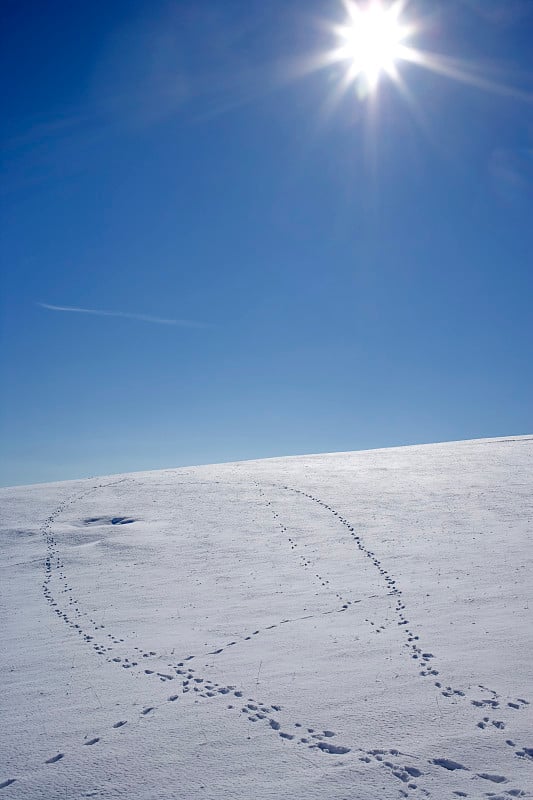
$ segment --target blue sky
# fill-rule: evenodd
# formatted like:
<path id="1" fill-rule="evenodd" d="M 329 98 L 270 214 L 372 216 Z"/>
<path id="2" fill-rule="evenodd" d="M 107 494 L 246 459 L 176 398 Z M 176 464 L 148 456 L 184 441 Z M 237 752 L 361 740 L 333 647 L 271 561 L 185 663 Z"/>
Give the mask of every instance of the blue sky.
<path id="1" fill-rule="evenodd" d="M 334 46 L 328 24 L 344 20 L 340 2 L 228 0 L 221 2 L 31 2 L 5 2 L 1 53 L 4 98 L 2 209 L 2 483 L 7 485 L 190 464 L 533 432 L 532 284 L 533 226 L 533 9 L 522 0 L 454 0 L 410 4 L 405 15 L 420 23 L 412 46 L 462 60 L 460 81 L 407 62 L 398 67 L 411 101 L 385 76 L 376 94 L 362 99 L 353 86 L 338 100 L 344 66 L 338 63 L 306 72 L 302 67 Z"/>

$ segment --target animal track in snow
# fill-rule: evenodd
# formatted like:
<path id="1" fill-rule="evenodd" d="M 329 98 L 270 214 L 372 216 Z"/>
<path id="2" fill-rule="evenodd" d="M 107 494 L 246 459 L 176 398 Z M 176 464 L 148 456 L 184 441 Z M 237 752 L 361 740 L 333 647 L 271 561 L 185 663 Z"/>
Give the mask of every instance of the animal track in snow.
<path id="1" fill-rule="evenodd" d="M 500 784 L 501 783 L 507 783 L 508 779 L 503 776 L 497 774 L 483 773 L 477 773 L 478 777 L 488 781 Z"/>
<path id="2" fill-rule="evenodd" d="M 68 612 L 61 609 L 56 599 L 52 597 L 49 586 L 54 568 L 61 585 L 61 593 L 72 593 L 72 588 L 68 585 L 64 569 L 64 565 L 58 554 L 56 542 L 51 530 L 52 523 L 63 511 L 67 504 L 65 501 L 47 521 L 43 530 L 48 547 L 44 590 L 46 598 L 55 606 L 57 615 L 80 635 L 84 642 L 92 646 L 97 654 L 105 656 L 111 648 L 96 640 L 94 634 L 103 627 L 93 619 L 82 613 L 76 600 L 72 600 L 74 619 L 86 618 L 93 627 L 94 633 L 85 631 L 79 621 L 71 619 Z M 261 633 L 274 630 L 280 625 L 293 623 L 312 618 L 313 614 L 294 619 L 285 619 L 256 630 L 246 636 L 241 637 L 242 643 Z M 135 521 L 131 518 L 119 517 L 94 517 L 85 519 L 85 524 L 93 525 L 104 524 L 128 524 Z M 115 664 L 125 670 L 131 670 L 138 667 L 138 661 L 124 655 L 108 657 L 108 661 Z M 210 698 L 230 691 L 224 687 L 218 689 L 206 684 L 201 692 L 199 688 L 193 687 L 198 697 Z M 174 675 L 150 669 L 145 669 L 144 674 L 151 677 L 155 676 L 162 681 L 174 680 Z M 209 651 L 209 655 L 219 655 L 227 648 L 234 647 L 238 642 L 233 640 L 222 647 Z M 110 632 L 106 632 L 106 638 L 114 645 L 121 645 L 125 641 L 120 637 L 115 636 Z M 155 651 L 144 651 L 136 646 L 135 650 L 145 659 L 159 656 Z M 182 689 L 184 694 L 190 691 L 189 681 L 185 680 Z M 253 715 L 253 722 L 263 719 L 264 713 L 259 711 L 259 716 Z M 192 660 L 195 656 L 190 653 L 183 662 Z M 141 711 L 142 716 L 148 714 L 152 708 Z M 81 495 L 85 496 L 93 491 L 94 487 Z M 319 577 L 324 586 L 329 582 Z M 348 602 L 340 610 L 347 610 Z M 280 707 L 272 706 L 274 713 Z M 79 497 L 70 501 L 71 506 Z M 176 699 L 178 695 L 173 695 L 172 702 Z M 292 546 L 297 547 L 296 543 L 292 541 Z M 179 668 L 175 673 L 180 674 Z"/>
<path id="3" fill-rule="evenodd" d="M 396 605 L 394 609 L 397 617 L 397 625 L 401 630 L 406 638 L 404 645 L 410 652 L 412 659 L 418 663 L 420 677 L 426 678 L 439 675 L 439 670 L 434 667 L 434 654 L 427 649 L 421 648 L 419 637 L 412 629 L 407 615 L 406 608 L 397 580 L 383 565 L 374 552 L 367 547 L 353 524 L 331 506 L 320 499 L 302 490 L 283 485 L 274 487 L 296 494 L 316 503 L 334 516 L 340 524 L 345 527 L 361 554 L 370 560 L 379 573 L 384 582 L 389 594 L 396 597 Z M 494 709 L 500 707 L 500 699 L 495 691 L 479 684 L 480 689 L 492 695 L 481 700 L 469 700 L 472 704 L 480 707 L 487 705 Z M 457 700 L 469 697 L 469 693 L 465 690 L 448 686 L 440 692 L 443 697 Z M 514 710 L 519 710 L 530 703 L 522 697 L 508 702 L 507 706 Z M 493 729 L 503 730 L 507 724 L 505 720 L 494 720 Z M 522 758 L 527 755 L 527 748 L 516 752 L 517 756 Z M 371 620 L 367 620 L 378 633 L 380 628 Z M 442 683 L 438 680 L 435 685 L 440 688 Z"/>
<path id="4" fill-rule="evenodd" d="M 350 752 L 350 748 L 335 745 L 328 742 L 319 742 L 316 746 L 322 751 L 331 754 L 345 754 Z"/>
<path id="5" fill-rule="evenodd" d="M 458 762 L 445 758 L 432 759 L 432 763 L 445 769 L 450 771 L 463 770 L 468 770 L 465 766 Z"/>
<path id="6" fill-rule="evenodd" d="M 50 758 L 45 761 L 46 764 L 52 764 L 57 762 L 63 758 L 64 757 L 64 753 L 58 753 L 58 754 Z"/>
<path id="7" fill-rule="evenodd" d="M 80 636 L 80 640 L 121 668 L 129 671 L 136 669 L 144 675 L 143 659 L 160 658 L 159 654 L 152 650 L 135 649 L 137 653 L 136 657 L 120 655 L 112 661 L 109 655 L 110 645 L 122 646 L 125 640 L 110 633 L 98 634 L 103 626 L 82 612 L 73 590 L 68 584 L 63 562 L 59 556 L 55 539 L 52 533 L 53 520 L 64 510 L 65 502 L 49 520 L 43 531 L 48 548 L 45 569 L 45 594 L 54 612 Z M 345 755 L 355 748 L 327 741 L 335 734 L 331 731 L 299 738 L 283 729 L 275 715 L 282 710 L 280 706 L 259 703 L 250 698 L 247 711 L 242 718 L 257 726 L 262 724 L 286 742 L 302 745 L 326 754 Z M 418 638 L 410 628 L 401 594 L 394 579 L 381 565 L 374 553 L 368 550 L 368 556 L 373 562 L 387 586 L 388 593 L 396 597 L 397 605 L 398 624 L 406 632 L 408 644 L 423 671 L 429 674 L 439 674 L 432 671 L 433 654 L 423 650 L 418 644 Z M 215 682 L 198 677 L 193 669 L 188 666 L 182 687 L 182 694 L 197 698 L 212 699 L 233 693 L 237 697 L 239 690 L 230 686 L 220 686 Z M 417 788 L 411 781 L 424 773 L 416 767 L 407 767 L 403 764 L 395 764 L 390 755 L 381 762 L 377 756 L 373 759 L 413 791 Z M 309 615 L 301 618 L 283 620 L 253 631 L 238 640 L 234 639 L 209 654 L 218 656 L 227 648 L 234 648 L 238 642 L 249 642 L 260 633 L 274 630 L 280 625 L 298 622 L 313 617 Z M 151 679 L 174 680 L 174 674 L 148 669 L 145 675 Z M 160 706 L 151 706 L 139 712 L 141 718 L 166 704 L 178 700 L 178 694 L 170 695 Z M 318 569 L 315 574 L 322 587 L 331 591 L 329 581 Z M 195 654 L 189 654 L 174 671 L 177 677 L 186 662 L 195 658 Z M 303 569 L 313 566 L 311 560 L 303 556 L 301 562 Z M 53 571 L 56 589 L 54 598 L 50 586 Z M 346 521 L 336 512 L 332 512 L 339 522 L 349 527 Z M 356 747 L 362 758 L 372 760 L 363 749 Z M 111 517 L 108 524 L 128 524 L 135 520 L 113 522 Z M 127 723 L 124 719 L 111 726 L 118 729 Z M 341 610 L 345 611 L 352 601 L 346 599 Z M 93 626 L 90 632 L 81 627 L 88 622 Z M 53 763 L 63 757 L 62 753 L 47 762 Z M 298 543 L 291 538 L 291 549 L 296 550 Z M 226 705 L 227 710 L 238 712 L 232 705 Z M 83 744 L 96 744 L 98 737 Z M 58 597 L 67 606 L 62 610 Z M 341 602 L 345 599 L 336 592 L 336 596 Z M 292 722 L 292 727 L 299 727 L 300 723 Z M 523 757 L 530 756 L 524 749 Z"/>
<path id="8" fill-rule="evenodd" d="M 139 520 L 134 518 L 121 516 L 117 516 L 113 517 L 97 517 L 87 518 L 82 521 L 86 525 L 101 525 L 105 524 L 116 525 L 122 525 L 131 524 Z"/>
<path id="9" fill-rule="evenodd" d="M 272 502 L 266 499 L 264 492 L 260 485 L 256 484 L 259 491 L 259 494 L 271 511 L 274 519 L 282 534 L 287 536 L 287 540 L 291 550 L 295 550 L 299 545 L 292 537 L 288 535 L 288 527 L 279 520 L 279 515 L 272 507 Z M 353 601 L 344 597 L 339 593 L 336 593 L 336 597 L 341 601 L 342 607 L 336 610 L 340 612 L 346 611 Z M 330 581 L 325 577 L 315 572 L 315 578 L 325 590 L 330 586 Z M 305 569 L 313 565 L 310 558 L 304 555 L 300 555 L 300 564 Z"/>
<path id="10" fill-rule="evenodd" d="M 361 763 L 371 766 L 378 766 L 385 771 L 392 777 L 400 781 L 409 791 L 399 790 L 401 796 L 417 796 L 430 797 L 429 793 L 423 786 L 419 786 L 415 779 L 421 778 L 423 781 L 426 772 L 413 765 L 405 762 L 409 758 L 413 760 L 414 756 L 403 753 L 396 748 L 392 748 L 388 750 L 380 749 L 365 750 L 361 748 L 356 748 L 360 754 L 358 759 Z"/>

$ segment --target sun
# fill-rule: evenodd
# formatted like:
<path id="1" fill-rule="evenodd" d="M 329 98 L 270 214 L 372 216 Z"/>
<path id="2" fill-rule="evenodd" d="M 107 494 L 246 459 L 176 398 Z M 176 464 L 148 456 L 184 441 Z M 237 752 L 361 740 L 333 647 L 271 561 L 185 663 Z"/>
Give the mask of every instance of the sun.
<path id="1" fill-rule="evenodd" d="M 325 19 L 320 21 L 322 29 L 332 40 L 328 47 L 295 63 L 291 69 L 295 78 L 326 70 L 328 74 L 328 94 L 323 106 L 323 116 L 329 118 L 347 96 L 367 105 L 367 118 L 372 126 L 376 124 L 380 107 L 390 98 L 386 92 L 380 98 L 378 90 L 381 83 L 388 79 L 418 121 L 426 127 L 424 111 L 409 84 L 415 77 L 415 68 L 425 70 L 446 79 L 457 81 L 475 88 L 532 103 L 533 94 L 527 89 L 502 80 L 503 73 L 495 65 L 490 69 L 490 62 L 463 59 L 421 48 L 426 32 L 433 27 L 433 19 L 426 14 L 421 16 L 412 0 L 338 0 L 344 11 L 343 19 L 335 23 Z"/>
<path id="2" fill-rule="evenodd" d="M 328 71 L 328 94 L 323 107 L 323 117 L 330 117 L 346 96 L 367 104 L 368 118 L 373 126 L 377 122 L 379 109 L 388 98 L 385 92 L 380 99 L 378 89 L 383 79 L 389 79 L 418 122 L 422 121 L 425 127 L 424 112 L 410 86 L 416 68 L 425 70 L 446 79 L 457 81 L 475 88 L 532 103 L 533 95 L 529 90 L 506 82 L 500 69 L 486 61 L 467 60 L 421 48 L 426 32 L 433 27 L 433 19 L 425 13 L 422 17 L 413 0 L 338 0 L 344 11 L 343 21 L 319 20 L 321 28 L 333 41 L 324 49 L 296 60 L 290 67 L 289 80 L 300 78 L 321 71 Z"/>
<path id="3" fill-rule="evenodd" d="M 345 1 L 348 17 L 347 22 L 335 29 L 338 45 L 331 55 L 333 61 L 346 62 L 347 66 L 346 80 L 350 83 L 360 81 L 364 83 L 367 90 L 371 92 L 375 90 L 382 75 L 386 74 L 395 79 L 397 72 L 397 63 L 402 57 L 407 39 L 410 33 L 409 27 L 401 20 L 402 5 L 398 2 L 386 5 L 378 0 L 371 0 L 364 5 L 349 0 Z"/>

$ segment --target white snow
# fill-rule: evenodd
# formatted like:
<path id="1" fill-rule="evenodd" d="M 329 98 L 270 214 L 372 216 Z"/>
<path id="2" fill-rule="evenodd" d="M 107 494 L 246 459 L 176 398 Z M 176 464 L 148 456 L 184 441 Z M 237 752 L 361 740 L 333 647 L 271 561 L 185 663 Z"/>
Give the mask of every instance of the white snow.
<path id="1" fill-rule="evenodd" d="M 533 796 L 531 552 L 533 436 L 372 451 L 289 458 L 142 473 L 1 490 L 2 513 L 0 798 L 58 800 L 83 798 L 287 800 L 389 800 L 393 798 L 505 798 Z"/>

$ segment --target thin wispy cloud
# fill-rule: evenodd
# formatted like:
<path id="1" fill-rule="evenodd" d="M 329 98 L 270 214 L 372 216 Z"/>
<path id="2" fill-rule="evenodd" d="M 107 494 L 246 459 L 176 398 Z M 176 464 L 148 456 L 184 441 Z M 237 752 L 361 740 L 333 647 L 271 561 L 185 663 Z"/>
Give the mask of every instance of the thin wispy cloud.
<path id="1" fill-rule="evenodd" d="M 145 314 L 84 308 L 79 307 L 61 306 L 40 302 L 36 304 L 42 308 L 52 311 L 83 314 L 87 314 L 97 316 L 122 318 L 162 325 L 183 327 L 190 328 L 207 328 L 207 324 L 196 321 L 181 319 L 167 319 Z"/>

